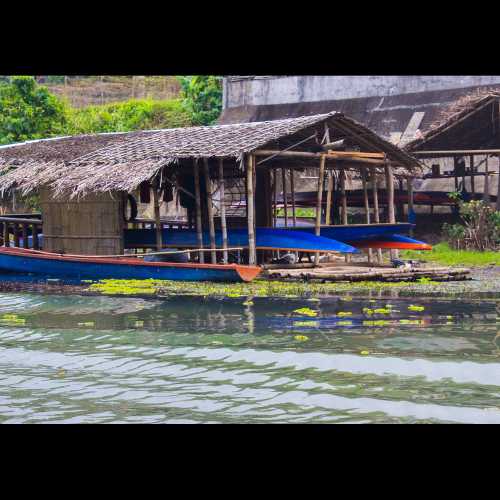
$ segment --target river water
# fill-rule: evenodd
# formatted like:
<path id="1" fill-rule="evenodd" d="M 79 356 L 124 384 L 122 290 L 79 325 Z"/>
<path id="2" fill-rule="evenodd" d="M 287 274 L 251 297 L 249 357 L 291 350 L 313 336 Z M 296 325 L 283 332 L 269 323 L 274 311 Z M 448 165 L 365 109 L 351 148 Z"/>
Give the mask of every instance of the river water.
<path id="1" fill-rule="evenodd" d="M 176 297 L 155 299 L 21 293 L 0 293 L 0 423 L 257 423 L 276 422 L 299 423 L 410 423 L 417 422 L 500 423 L 500 302 L 495 298 L 468 299 L 382 297 L 375 299 L 342 297 L 309 301 L 305 299 L 229 298 Z"/>

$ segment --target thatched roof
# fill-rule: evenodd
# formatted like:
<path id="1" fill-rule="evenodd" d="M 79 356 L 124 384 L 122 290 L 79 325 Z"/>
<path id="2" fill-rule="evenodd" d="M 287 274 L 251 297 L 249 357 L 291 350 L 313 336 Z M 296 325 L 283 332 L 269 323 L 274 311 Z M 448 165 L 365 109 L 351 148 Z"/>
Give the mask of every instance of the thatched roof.
<path id="1" fill-rule="evenodd" d="M 413 158 L 366 128 L 339 113 L 328 113 L 319 115 L 263 122 L 170 129 L 99 136 L 88 136 L 60 139 L 60 144 L 55 140 L 48 145 L 49 141 L 9 147 L 0 149 L 0 182 L 0 190 L 18 188 L 25 192 L 34 189 L 38 186 L 50 184 L 57 193 L 70 192 L 75 196 L 93 192 L 118 190 L 131 191 L 142 182 L 155 176 L 162 167 L 197 158 L 231 158 L 239 162 L 245 154 L 266 146 L 284 148 L 296 141 L 303 141 L 299 149 L 317 148 L 324 134 L 324 123 L 331 129 L 331 141 L 337 137 L 350 137 L 366 150 L 385 152 L 390 160 L 397 162 L 408 171 L 419 167 L 419 163 Z M 82 141 L 82 147 L 78 148 L 78 141 Z M 81 154 L 75 156 L 77 149 Z"/>
<path id="2" fill-rule="evenodd" d="M 473 123 L 466 124 L 465 120 L 482 110 L 482 115 L 478 117 L 478 121 L 485 120 L 491 123 L 498 114 L 498 110 L 493 109 L 489 110 L 488 107 L 499 101 L 500 97 L 500 92 L 485 89 L 475 91 L 463 96 L 441 111 L 440 115 L 437 118 L 430 126 L 428 130 L 419 138 L 409 142 L 403 149 L 407 151 L 421 150 L 425 143 L 425 149 L 427 149 L 427 144 L 434 142 L 444 132 L 456 132 L 456 139 L 451 141 L 455 143 L 452 147 L 459 149 L 466 149 L 471 146 L 464 142 L 469 142 L 466 138 L 478 132 L 479 140 L 484 142 L 484 144 L 475 146 L 478 148 L 488 146 L 487 142 L 490 138 L 488 132 L 484 127 L 480 130 L 477 123 Z M 457 129 L 459 124 L 466 129 L 465 131 Z M 448 143 L 451 140 L 446 138 Z"/>

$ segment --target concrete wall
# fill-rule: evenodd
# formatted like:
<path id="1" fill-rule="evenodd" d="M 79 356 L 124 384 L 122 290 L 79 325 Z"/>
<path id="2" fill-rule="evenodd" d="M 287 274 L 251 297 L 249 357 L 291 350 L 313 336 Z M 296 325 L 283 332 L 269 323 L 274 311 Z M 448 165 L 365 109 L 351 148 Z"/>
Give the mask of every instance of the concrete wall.
<path id="1" fill-rule="evenodd" d="M 500 84 L 500 76 L 399 76 L 318 76 L 311 75 L 307 76 L 280 76 L 228 77 L 224 78 L 223 104 L 225 108 L 247 105 L 260 105 L 288 103 L 394 95 L 409 93 L 487 85 Z"/>

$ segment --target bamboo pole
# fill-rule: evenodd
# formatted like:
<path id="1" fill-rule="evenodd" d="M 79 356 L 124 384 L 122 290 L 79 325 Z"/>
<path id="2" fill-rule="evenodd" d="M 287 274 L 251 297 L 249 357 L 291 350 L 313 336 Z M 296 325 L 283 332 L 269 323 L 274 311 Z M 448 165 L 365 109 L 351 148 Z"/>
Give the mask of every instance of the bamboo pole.
<path id="1" fill-rule="evenodd" d="M 497 156 L 498 163 L 498 167 L 497 186 L 497 193 L 496 210 L 499 211 L 500 211 L 500 156 Z"/>
<path id="2" fill-rule="evenodd" d="M 205 182 L 207 201 L 207 212 L 209 225 L 210 247 L 212 251 L 211 254 L 211 260 L 212 264 L 216 264 L 217 262 L 215 235 L 215 230 L 213 210 L 212 187 L 211 183 L 209 167 L 207 158 L 204 158 L 204 172 Z"/>
<path id="3" fill-rule="evenodd" d="M 370 224 L 370 211 L 368 194 L 367 183 L 367 175 L 366 168 L 362 166 L 361 169 L 362 182 L 364 199 L 365 217 L 366 224 Z M 368 249 L 368 263 L 372 263 L 372 249 Z"/>
<path id="4" fill-rule="evenodd" d="M 199 252 L 199 262 L 204 264 L 204 253 L 201 251 L 203 248 L 202 219 L 201 214 L 201 205 L 200 184 L 199 171 L 198 160 L 194 158 L 193 162 L 195 191 L 196 217 L 196 229 Z"/>
<path id="5" fill-rule="evenodd" d="M 319 173 L 318 177 L 317 198 L 316 212 L 315 231 L 316 236 L 320 236 L 321 226 L 322 200 L 324 179 L 325 163 L 325 156 L 321 156 L 320 161 Z M 315 254 L 315 265 L 319 265 L 320 254 L 319 252 Z"/>
<path id="6" fill-rule="evenodd" d="M 277 171 L 275 168 L 273 171 L 273 227 L 277 227 Z"/>
<path id="7" fill-rule="evenodd" d="M 345 188 L 346 174 L 345 170 L 342 166 L 340 179 L 341 189 L 341 198 L 342 212 L 341 216 L 343 225 L 348 225 L 347 208 L 347 201 Z M 350 264 L 351 259 L 351 255 L 346 253 L 345 258 L 345 262 Z"/>
<path id="8" fill-rule="evenodd" d="M 386 182 L 386 194 L 387 198 L 388 218 L 388 223 L 395 223 L 396 221 L 395 215 L 394 192 L 394 178 L 391 166 L 386 165 L 384 168 L 385 172 Z M 391 259 L 398 258 L 398 250 L 390 250 Z"/>
<path id="9" fill-rule="evenodd" d="M 475 189 L 475 185 L 474 166 L 474 155 L 471 154 L 470 157 L 470 170 L 472 175 L 470 176 L 471 190 L 471 194 L 473 195 L 473 199 L 474 199 Z"/>
<path id="10" fill-rule="evenodd" d="M 380 215 L 378 199 L 378 180 L 375 172 L 371 174 L 373 178 L 372 183 L 373 198 L 374 212 L 374 218 L 376 224 L 380 223 Z M 379 264 L 383 263 L 382 262 L 382 250 L 377 248 L 377 259 Z"/>
<path id="11" fill-rule="evenodd" d="M 4 221 L 3 226 L 3 237 L 4 243 L 3 241 L 3 246 L 8 247 L 10 246 L 10 240 L 8 226 L 8 222 L 6 221 Z"/>
<path id="12" fill-rule="evenodd" d="M 296 206 L 295 199 L 294 178 L 294 171 L 295 170 L 291 169 L 289 170 L 290 174 L 290 189 L 291 193 L 292 209 L 292 224 L 294 228 L 296 225 Z"/>
<path id="13" fill-rule="evenodd" d="M 255 217 L 254 194 L 253 172 L 254 166 L 253 155 L 247 155 L 246 169 L 247 199 L 247 219 L 248 233 L 249 261 L 250 265 L 256 265 L 256 249 L 255 226 Z"/>
<path id="14" fill-rule="evenodd" d="M 284 214 L 284 219 L 285 227 L 288 227 L 288 208 L 287 195 L 286 176 L 286 172 L 285 168 L 282 168 L 282 188 L 283 192 Z"/>
<path id="15" fill-rule="evenodd" d="M 156 243 L 156 248 L 159 252 L 162 248 L 162 231 L 160 215 L 160 209 L 159 194 L 158 192 L 160 188 L 158 181 L 153 184 L 153 193 L 154 215 L 155 221 Z"/>
<path id="16" fill-rule="evenodd" d="M 219 173 L 220 195 L 220 209 L 221 227 L 222 235 L 223 257 L 223 262 L 228 264 L 228 254 L 227 247 L 228 245 L 227 230 L 226 213 L 224 200 L 225 194 L 225 185 L 223 167 L 223 159 L 219 159 Z"/>

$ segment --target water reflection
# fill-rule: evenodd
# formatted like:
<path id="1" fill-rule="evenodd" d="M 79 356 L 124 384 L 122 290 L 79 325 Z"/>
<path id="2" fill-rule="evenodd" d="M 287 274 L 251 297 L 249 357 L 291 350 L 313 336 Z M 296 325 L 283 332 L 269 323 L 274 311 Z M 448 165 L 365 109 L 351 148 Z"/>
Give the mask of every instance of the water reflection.
<path id="1" fill-rule="evenodd" d="M 250 298 L 220 299 L 174 297 L 163 300 L 153 299 L 35 295 L 36 294 L 0 294 L 0 422 L 500 422 L 499 301 L 481 301 L 389 298 L 355 299 L 342 297 L 319 300 Z"/>

